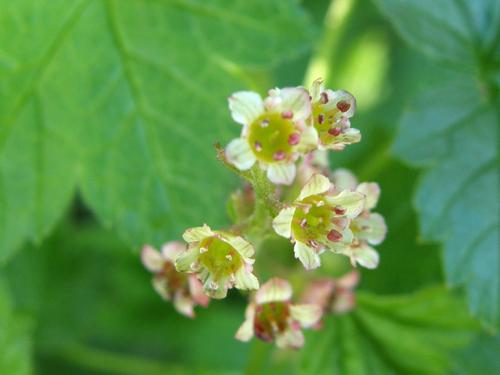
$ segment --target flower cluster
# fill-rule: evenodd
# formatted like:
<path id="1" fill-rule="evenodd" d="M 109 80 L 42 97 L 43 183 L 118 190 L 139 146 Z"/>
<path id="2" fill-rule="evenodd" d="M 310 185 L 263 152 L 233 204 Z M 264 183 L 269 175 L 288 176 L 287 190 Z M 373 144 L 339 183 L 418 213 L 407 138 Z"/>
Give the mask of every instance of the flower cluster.
<path id="1" fill-rule="evenodd" d="M 321 266 L 320 255 L 326 251 L 347 256 L 351 261 L 342 263 L 347 267 L 361 266 L 371 269 L 378 266 L 380 256 L 372 246 L 382 243 L 387 230 L 383 217 L 371 211 L 376 207 L 380 194 L 380 187 L 371 181 L 358 184 L 356 177 L 345 169 L 329 170 L 327 151 L 343 151 L 346 146 L 361 141 L 360 131 L 351 127 L 350 120 L 356 110 L 356 100 L 346 91 L 325 89 L 321 80 L 316 80 L 310 90 L 300 87 L 277 88 L 270 90 L 265 98 L 254 92 L 239 91 L 229 97 L 229 107 L 233 120 L 242 126 L 240 137 L 231 141 L 225 149 L 218 148 L 218 158 L 226 166 L 245 180 L 245 186 L 230 195 L 227 212 L 234 223 L 230 228 L 213 231 L 208 225 L 187 229 L 183 235 L 184 243 L 172 242 L 164 245 L 161 253 L 148 246 L 143 247 L 142 258 L 145 267 L 154 273 L 153 287 L 166 300 L 172 300 L 176 309 L 184 315 L 194 317 L 194 305 L 207 306 L 209 299 L 224 299 L 231 288 L 249 292 L 249 301 L 244 322 L 235 335 L 238 340 L 247 341 L 255 337 L 267 342 L 275 342 L 279 348 L 299 348 L 304 344 L 303 328 L 320 328 L 322 316 L 350 312 L 355 306 L 354 290 L 359 280 L 359 271 L 352 271 L 337 279 L 325 278 L 294 284 L 302 293 L 302 304 L 292 303 L 292 285 L 283 278 L 272 278 L 261 286 L 254 272 L 257 251 L 268 253 L 273 259 L 272 251 L 263 240 L 271 235 L 284 237 L 291 242 L 290 252 L 303 266 L 285 271 L 281 266 L 278 270 L 264 261 L 258 262 L 258 270 L 267 269 L 267 273 L 279 272 L 289 279 L 298 280 L 305 274 L 303 269 L 312 270 Z"/>

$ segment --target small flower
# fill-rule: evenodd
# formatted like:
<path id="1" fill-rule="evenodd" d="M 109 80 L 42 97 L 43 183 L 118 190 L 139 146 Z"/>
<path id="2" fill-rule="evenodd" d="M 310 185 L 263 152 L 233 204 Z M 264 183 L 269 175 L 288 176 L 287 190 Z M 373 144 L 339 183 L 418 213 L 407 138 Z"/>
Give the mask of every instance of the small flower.
<path id="1" fill-rule="evenodd" d="M 359 216 L 353 219 L 350 224 L 350 229 L 353 235 L 353 240 L 351 244 L 338 244 L 333 251 L 349 256 L 353 265 L 359 264 L 364 267 L 372 269 L 377 267 L 379 262 L 379 254 L 369 245 L 379 245 L 385 238 L 387 227 L 384 219 L 380 214 L 371 212 L 372 209 L 376 207 L 380 194 L 380 188 L 378 184 L 365 182 L 358 185 L 354 176 L 348 170 L 338 170 L 333 173 L 333 181 L 347 189 L 354 190 L 362 194 L 366 197 L 362 211 Z"/>
<path id="2" fill-rule="evenodd" d="M 226 158 L 240 170 L 249 170 L 257 161 L 262 168 L 267 170 L 267 176 L 273 183 L 288 185 L 293 182 L 296 172 L 295 162 L 299 154 L 316 148 L 318 139 L 316 129 L 305 122 L 310 118 L 311 110 L 311 104 L 308 92 L 303 87 L 275 89 L 269 91 L 269 95 L 264 101 L 257 93 L 246 91 L 237 92 L 229 97 L 229 107 L 234 120 L 243 125 L 241 137 L 230 142 L 226 149 Z"/>
<path id="3" fill-rule="evenodd" d="M 344 149 L 346 145 L 356 143 L 362 139 L 359 130 L 350 127 L 350 122 L 349 118 L 354 115 L 356 107 L 356 102 L 354 97 L 346 91 L 342 90 L 334 91 L 329 89 L 325 89 L 321 79 L 317 79 L 313 83 L 311 91 L 313 124 L 318 133 L 320 149 L 330 149 L 340 151 Z"/>
<path id="4" fill-rule="evenodd" d="M 304 342 L 304 338 L 301 328 L 309 328 L 318 322 L 321 317 L 322 311 L 320 306 L 313 304 L 293 304 L 290 302 L 292 294 L 292 290 L 290 285 L 287 281 L 277 278 L 273 278 L 264 284 L 258 291 L 255 296 L 255 301 L 250 303 L 245 312 L 245 321 L 238 330 L 235 337 L 239 340 L 245 342 L 250 340 L 254 335 L 258 338 L 266 342 L 271 342 L 275 341 L 277 346 L 281 348 L 290 348 L 297 349 L 303 346 Z"/>
<path id="5" fill-rule="evenodd" d="M 352 271 L 338 279 L 328 278 L 315 280 L 310 283 L 303 294 L 303 302 L 315 304 L 321 306 L 324 312 L 324 313 L 343 314 L 352 310 L 355 306 L 355 298 L 354 289 L 359 282 L 359 272 L 355 271 Z"/>
<path id="6" fill-rule="evenodd" d="M 195 316 L 194 311 L 194 305 L 208 306 L 209 298 L 203 292 L 201 284 L 194 275 L 187 275 L 177 272 L 174 265 L 177 256 L 184 251 L 185 247 L 183 243 L 176 241 L 165 243 L 162 247 L 161 253 L 149 245 L 144 246 L 141 253 L 142 264 L 150 271 L 154 273 L 152 281 L 153 287 L 162 298 L 168 301 L 173 300 L 174 306 L 179 313 L 192 318 Z"/>
<path id="7" fill-rule="evenodd" d="M 335 248 L 341 244 L 346 245 L 352 243 L 353 235 L 349 228 L 350 220 L 356 217 L 364 207 L 364 194 L 357 192 L 345 191 L 335 194 L 333 185 L 328 178 L 319 174 L 312 176 L 302 189 L 297 199 L 292 205 L 281 210 L 277 217 L 273 221 L 273 227 L 277 234 L 286 238 L 290 238 L 295 243 L 294 250 L 295 257 L 301 261 L 306 269 L 311 269 L 319 267 L 320 263 L 319 255 L 325 250 Z"/>
<path id="8" fill-rule="evenodd" d="M 201 227 L 190 228 L 184 232 L 183 237 L 188 244 L 188 249 L 178 257 L 175 263 L 176 268 L 180 272 L 195 273 L 203 285 L 203 289 L 210 297 L 220 299 L 226 297 L 228 289 L 234 287 L 241 289 L 258 289 L 259 285 L 257 278 L 252 273 L 252 269 L 254 250 L 253 246 L 241 237 L 223 231 L 212 231 L 206 224 Z"/>

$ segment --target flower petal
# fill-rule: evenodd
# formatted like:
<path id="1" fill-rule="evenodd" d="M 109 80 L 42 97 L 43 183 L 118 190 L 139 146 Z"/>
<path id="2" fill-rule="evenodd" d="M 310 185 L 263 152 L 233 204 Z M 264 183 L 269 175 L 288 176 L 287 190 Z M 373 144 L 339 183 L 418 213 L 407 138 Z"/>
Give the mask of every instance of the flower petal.
<path id="1" fill-rule="evenodd" d="M 228 235 L 224 235 L 226 243 L 227 242 L 244 257 L 249 258 L 253 256 L 255 252 L 253 245 L 240 236 Z"/>
<path id="2" fill-rule="evenodd" d="M 297 305 L 290 305 L 290 313 L 293 319 L 299 322 L 302 327 L 307 328 L 312 326 L 318 322 L 322 315 L 322 310 L 321 306 L 314 304 L 301 304 Z"/>
<path id="3" fill-rule="evenodd" d="M 350 218 L 354 218 L 360 214 L 364 207 L 364 202 L 365 198 L 364 195 L 358 192 L 352 192 L 347 190 L 343 190 L 340 194 L 332 197 L 328 197 L 328 202 L 333 206 L 337 206 L 346 211 L 342 215 Z"/>
<path id="4" fill-rule="evenodd" d="M 235 284 L 236 288 L 246 290 L 255 290 L 259 288 L 259 283 L 257 278 L 249 271 L 243 266 L 236 272 L 235 277 Z"/>
<path id="5" fill-rule="evenodd" d="M 292 295 L 292 290 L 290 284 L 285 280 L 277 278 L 272 278 L 260 287 L 256 294 L 255 298 L 256 304 L 262 304 L 270 302 L 285 301 L 289 301 Z"/>
<path id="6" fill-rule="evenodd" d="M 175 293 L 173 301 L 174 306 L 177 311 L 181 314 L 191 318 L 194 318 L 195 314 L 194 313 L 194 304 L 192 299 L 181 291 L 182 290 L 180 290 Z"/>
<path id="7" fill-rule="evenodd" d="M 359 247 L 353 248 L 351 256 L 351 261 L 356 262 L 362 266 L 369 269 L 373 269 L 377 267 L 379 263 L 379 255 L 377 251 L 368 245 L 363 243 Z"/>
<path id="8" fill-rule="evenodd" d="M 232 117 L 236 122 L 244 125 L 251 123 L 264 112 L 264 108 L 262 99 L 259 94 L 249 91 L 241 91 L 233 94 L 228 98 L 229 106 L 231 113 Z"/>
<path id="9" fill-rule="evenodd" d="M 313 126 L 306 126 L 301 133 L 301 137 L 300 142 L 298 146 L 298 150 L 302 152 L 306 152 L 317 149 L 318 143 L 319 138 L 318 133 L 315 127 Z"/>
<path id="10" fill-rule="evenodd" d="M 304 344 L 304 336 L 301 330 L 297 329 L 290 328 L 276 336 L 276 345 L 280 348 L 284 348 L 297 349 L 301 348 Z"/>
<path id="11" fill-rule="evenodd" d="M 227 146 L 225 151 L 228 161 L 235 166 L 238 170 L 248 170 L 255 164 L 256 158 L 254 154 L 249 145 L 247 140 L 243 138 L 236 138 L 230 142 Z"/>
<path id="12" fill-rule="evenodd" d="M 152 280 L 152 284 L 153 288 L 164 300 L 169 301 L 171 298 L 171 293 L 168 287 L 167 279 L 161 275 L 156 275 Z"/>
<path id="13" fill-rule="evenodd" d="M 239 328 L 235 335 L 235 338 L 240 341 L 246 342 L 250 340 L 254 335 L 254 323 L 255 305 L 252 303 L 247 306 L 245 313 L 245 320 L 243 324 Z"/>
<path id="14" fill-rule="evenodd" d="M 291 111 L 293 114 L 293 120 L 296 121 L 306 120 L 310 116 L 311 112 L 311 103 L 308 91 L 302 87 L 296 87 L 290 88 L 284 88 L 280 90 L 280 95 L 282 99 L 281 106 L 282 111 Z"/>
<path id="15" fill-rule="evenodd" d="M 347 169 L 339 168 L 334 171 L 331 179 L 335 186 L 336 191 L 350 190 L 352 191 L 356 190 L 358 183 L 356 178 L 352 172 Z"/>
<path id="16" fill-rule="evenodd" d="M 196 227 L 190 228 L 185 231 L 183 235 L 183 239 L 188 243 L 201 241 L 206 238 L 214 235 L 214 234 L 208 225 L 205 224 L 201 227 Z"/>
<path id="17" fill-rule="evenodd" d="M 311 99 L 313 103 L 319 101 L 321 93 L 322 92 L 324 91 L 323 80 L 322 78 L 318 78 L 312 83 L 311 92 L 310 90 Z"/>
<path id="18" fill-rule="evenodd" d="M 328 178 L 320 174 L 315 174 L 310 178 L 302 188 L 299 195 L 297 199 L 300 201 L 307 197 L 312 195 L 321 194 L 327 192 L 332 186 L 332 185 Z"/>
<path id="19" fill-rule="evenodd" d="M 360 274 L 358 271 L 354 270 L 344 275 L 340 278 L 336 280 L 336 285 L 341 288 L 353 289 L 358 285 L 360 278 Z"/>
<path id="20" fill-rule="evenodd" d="M 364 208 L 366 210 L 372 209 L 376 206 L 380 196 L 380 186 L 376 183 L 366 183 L 366 182 L 359 185 L 356 190 L 357 191 L 365 195 L 366 198 Z"/>
<path id="21" fill-rule="evenodd" d="M 150 245 L 146 245 L 142 248 L 141 255 L 141 260 L 146 269 L 152 272 L 158 272 L 162 270 L 165 261 L 160 253 Z"/>
<path id="22" fill-rule="evenodd" d="M 275 184 L 288 185 L 292 184 L 296 174 L 296 167 L 294 163 L 282 164 L 283 163 L 274 163 L 269 165 L 267 172 L 267 176 L 271 182 Z"/>
<path id="23" fill-rule="evenodd" d="M 186 248 L 185 244 L 179 241 L 171 241 L 167 243 L 166 243 L 162 246 L 161 253 L 164 259 L 165 259 L 173 263 L 174 263 L 177 257 L 186 250 Z"/>
<path id="24" fill-rule="evenodd" d="M 353 221 L 356 227 L 361 228 L 361 231 L 356 233 L 356 237 L 367 241 L 373 245 L 377 245 L 381 243 L 385 238 L 387 231 L 387 227 L 384 219 L 380 214 L 376 213 L 370 213 L 367 215 L 364 214 L 357 218 Z"/>
<path id="25" fill-rule="evenodd" d="M 335 283 L 333 279 L 321 279 L 312 281 L 308 286 L 303 294 L 302 302 L 309 304 L 313 304 L 321 306 L 322 308 L 326 308 L 330 300 L 335 289 Z"/>
<path id="26" fill-rule="evenodd" d="M 291 226 L 293 217 L 295 213 L 296 207 L 287 207 L 282 209 L 279 213 L 274 219 L 272 223 L 273 228 L 277 234 L 283 237 L 287 238 L 291 238 Z"/>
<path id="27" fill-rule="evenodd" d="M 321 263 L 320 258 L 316 251 L 312 248 L 298 241 L 294 245 L 294 254 L 295 258 L 298 258 L 307 270 L 315 269 L 315 268 L 319 267 Z"/>
<path id="28" fill-rule="evenodd" d="M 205 279 L 203 284 L 204 292 L 210 297 L 214 299 L 224 299 L 227 295 L 227 290 L 226 279 L 220 279 L 215 282 L 210 274 Z"/>
<path id="29" fill-rule="evenodd" d="M 329 90 L 329 101 L 328 106 L 334 106 L 341 111 L 339 115 L 342 117 L 349 118 L 353 116 L 356 110 L 356 101 L 353 95 L 348 92 L 344 90 L 340 90 L 334 91 Z M 347 110 L 342 110 L 343 106 L 347 108 Z"/>
<path id="30" fill-rule="evenodd" d="M 199 281 L 195 275 L 189 275 L 188 280 L 188 285 L 190 294 L 192 298 L 195 303 L 206 307 L 209 304 L 210 298 L 205 294 L 203 290 L 203 286 L 200 281 Z"/>
<path id="31" fill-rule="evenodd" d="M 193 267 L 197 260 L 199 254 L 199 250 L 197 246 L 192 246 L 176 258 L 175 265 L 177 272 L 185 272 L 190 273 L 194 272 Z"/>

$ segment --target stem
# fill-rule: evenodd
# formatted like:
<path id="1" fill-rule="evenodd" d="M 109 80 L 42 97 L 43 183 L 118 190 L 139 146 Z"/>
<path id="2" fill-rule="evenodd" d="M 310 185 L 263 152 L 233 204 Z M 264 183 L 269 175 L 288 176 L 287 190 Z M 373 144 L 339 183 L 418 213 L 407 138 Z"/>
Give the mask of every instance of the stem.
<path id="1" fill-rule="evenodd" d="M 277 215 L 282 205 L 276 194 L 276 188 L 268 178 L 264 172 L 257 163 L 249 171 L 241 171 L 228 161 L 224 150 L 220 144 L 216 144 L 217 159 L 231 171 L 251 184 L 255 194 L 255 206 L 252 215 L 245 221 L 236 225 L 233 229 L 239 232 L 246 232 L 246 236 L 253 237 L 257 242 L 269 232 L 270 228 L 271 219 Z"/>

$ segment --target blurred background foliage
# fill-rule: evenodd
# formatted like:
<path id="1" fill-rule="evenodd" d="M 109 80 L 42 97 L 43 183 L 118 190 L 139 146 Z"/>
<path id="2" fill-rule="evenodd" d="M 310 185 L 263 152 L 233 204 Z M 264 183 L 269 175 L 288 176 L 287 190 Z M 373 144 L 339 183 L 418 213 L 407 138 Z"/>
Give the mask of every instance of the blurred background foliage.
<path id="1" fill-rule="evenodd" d="M 500 261 L 498 242 L 498 167 L 499 3 L 495 1 L 428 0 L 236 1 L 85 0 L 70 2 L 59 0 L 0 0 L 0 347 L 0 374 L 419 374 L 491 374 L 499 372 Z M 193 322 L 175 313 L 171 305 L 163 303 L 150 287 L 150 276 L 141 266 L 137 251 L 145 241 L 157 245 L 178 237 L 184 227 L 205 222 L 219 226 L 226 223 L 224 198 L 239 182 L 215 162 L 212 143 L 229 141 L 238 131 L 226 108 L 226 96 L 238 89 L 264 90 L 274 86 L 308 85 L 321 75 L 329 87 L 347 89 L 358 98 L 358 111 L 352 124 L 363 132 L 363 142 L 331 157 L 332 167 L 349 167 L 363 180 L 379 181 L 383 191 L 378 211 L 386 217 L 390 233 L 380 248 L 381 266 L 372 272 L 363 270 L 357 309 L 349 315 L 328 319 L 323 332 L 308 332 L 304 351 L 279 351 L 259 341 L 246 345 L 232 339 L 242 320 L 246 297 L 236 293 L 201 310 Z M 274 275 L 285 277 L 296 264 L 285 242 L 273 239 L 263 244 L 256 267 L 262 278 Z M 327 258 L 319 274 L 338 274 L 345 270 L 345 262 L 336 257 Z M 300 290 L 300 277 L 291 279 Z"/>

